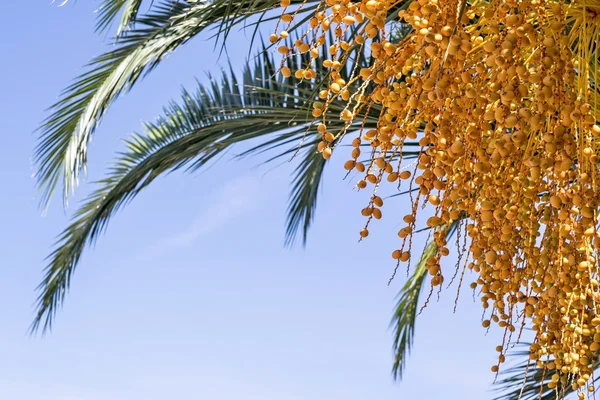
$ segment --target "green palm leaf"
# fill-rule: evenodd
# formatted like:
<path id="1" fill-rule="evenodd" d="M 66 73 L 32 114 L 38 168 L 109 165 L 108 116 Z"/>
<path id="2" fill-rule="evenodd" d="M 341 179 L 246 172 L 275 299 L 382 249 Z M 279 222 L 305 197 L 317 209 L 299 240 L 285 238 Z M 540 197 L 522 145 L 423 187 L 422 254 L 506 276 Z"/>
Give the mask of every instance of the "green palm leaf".
<path id="1" fill-rule="evenodd" d="M 80 172 L 85 168 L 87 161 L 87 148 L 96 127 L 107 109 L 116 97 L 136 83 L 141 76 L 156 67 L 165 57 L 208 27 L 220 24 L 218 32 L 225 38 L 232 26 L 258 13 L 263 13 L 277 4 L 277 0 L 214 0 L 210 2 L 187 3 L 179 2 L 164 2 L 154 7 L 149 14 L 136 19 L 136 28 L 117 38 L 115 48 L 93 60 L 88 66 L 89 70 L 78 78 L 63 93 L 63 97 L 51 107 L 52 112 L 40 128 L 40 136 L 35 153 L 37 168 L 36 176 L 42 191 L 42 204 L 47 204 L 61 178 L 63 183 L 63 202 L 67 202 L 69 193 L 77 186 Z"/>
<path id="2" fill-rule="evenodd" d="M 426 266 L 426 259 L 437 252 L 438 246 L 434 241 L 430 241 L 427 245 L 415 269 L 403 286 L 398 295 L 399 300 L 396 306 L 391 325 L 394 331 L 394 342 L 393 347 L 395 355 L 392 372 L 395 379 L 400 379 L 403 371 L 405 367 L 406 359 L 410 352 L 414 339 L 416 320 L 419 308 L 419 298 L 428 273 Z M 448 226 L 444 228 L 447 238 L 452 237 L 458 226 L 458 221 L 454 221 Z"/>
<path id="3" fill-rule="evenodd" d="M 146 135 L 133 135 L 106 178 L 96 183 L 97 187 L 75 214 L 71 224 L 60 236 L 40 289 L 39 306 L 33 329 L 50 327 L 58 305 L 63 301 L 73 272 L 86 246 L 93 243 L 106 226 L 111 216 L 161 174 L 187 166 L 192 169 L 199 168 L 235 144 L 262 136 L 269 139 L 241 154 L 245 155 L 278 149 L 278 153 L 269 161 L 299 152 L 300 161 L 293 180 L 287 219 L 286 244 L 292 244 L 301 230 L 303 244 L 314 215 L 321 180 L 326 162 L 315 150 L 319 138 L 311 135 L 298 146 L 313 119 L 305 105 L 306 100 L 314 97 L 319 84 L 305 81 L 285 83 L 275 77 L 276 67 L 272 60 L 265 56 L 258 60 L 254 68 L 246 67 L 243 76 L 243 84 L 238 84 L 235 74 L 223 74 L 219 82 L 212 80 L 209 87 L 200 85 L 195 95 L 184 91 L 182 104 L 171 104 L 158 122 L 146 125 Z M 85 166 L 87 145 L 96 126 L 111 101 L 120 93 L 135 83 L 142 74 L 151 70 L 167 55 L 205 28 L 216 22 L 222 22 L 217 33 L 226 36 L 232 25 L 254 14 L 268 10 L 277 0 L 249 1 L 232 1 L 216 0 L 209 4 L 162 3 L 141 19 L 136 17 L 138 8 L 131 9 L 129 22 L 137 18 L 135 29 L 117 38 L 117 49 L 98 58 L 91 63 L 91 69 L 66 90 L 63 99 L 53 106 L 54 112 L 44 125 L 36 156 L 39 167 L 38 179 L 44 190 L 44 201 L 48 200 L 62 173 L 66 198 L 74 187 L 80 170 Z M 410 347 L 416 314 L 412 302 L 416 304 L 424 276 L 419 266 L 413 279 L 405 285 L 395 317 L 397 321 L 395 347 L 399 356 L 394 367 L 395 375 L 401 373 L 403 355 Z M 135 2 L 106 1 L 114 10 L 105 12 L 105 18 L 113 18 L 121 6 L 132 6 Z M 309 61 L 306 55 L 290 58 L 287 65 L 294 69 Z M 372 109 L 372 115 L 366 117 L 366 129 L 376 127 L 378 110 Z M 366 63 L 365 54 L 359 53 L 350 58 L 356 63 Z M 415 157 L 420 151 L 407 152 L 406 159 Z M 328 72 L 320 69 L 318 83 Z M 344 77 L 352 69 L 351 65 L 341 72 Z M 399 7 L 389 18 L 394 19 Z"/>
<path id="4" fill-rule="evenodd" d="M 314 213 L 319 185 L 325 162 L 315 149 L 320 138 L 312 124 L 313 118 L 309 108 L 309 100 L 314 97 L 317 87 L 316 82 L 291 80 L 285 81 L 277 75 L 274 62 L 263 49 L 253 66 L 246 65 L 240 84 L 233 73 L 223 73 L 219 80 L 211 78 L 209 86 L 199 85 L 195 94 L 184 91 L 180 104 L 173 103 L 165 109 L 164 116 L 155 123 L 146 125 L 145 135 L 134 135 L 126 142 L 127 150 L 119 156 L 107 177 L 96 183 L 97 188 L 84 202 L 74 216 L 72 222 L 59 237 L 56 249 L 51 255 L 44 279 L 40 286 L 39 309 L 32 329 L 37 329 L 42 323 L 44 328 L 49 328 L 57 307 L 63 300 L 73 272 L 86 246 L 92 243 L 105 228 L 111 216 L 161 174 L 187 166 L 193 170 L 201 167 L 234 145 L 251 139 L 264 138 L 263 142 L 243 152 L 241 156 L 276 150 L 276 155 L 268 161 L 285 156 L 291 157 L 299 149 L 303 155 L 296 171 L 288 213 L 287 242 L 293 242 L 297 229 L 303 229 L 304 239 Z M 291 67 L 298 67 L 302 58 L 289 58 Z M 375 127 L 377 110 L 373 110 L 372 116 L 366 121 Z M 343 110 L 342 104 L 332 104 L 331 111 L 339 113 Z M 321 79 L 327 73 L 322 69 L 318 69 Z"/>
<path id="5" fill-rule="evenodd" d="M 318 141 L 314 141 L 312 146 L 307 149 L 303 158 L 296 169 L 296 175 L 292 184 L 293 186 L 290 195 L 290 202 L 288 207 L 286 235 L 286 245 L 293 245 L 298 233 L 302 231 L 302 243 L 306 245 L 308 230 L 313 220 L 318 198 L 318 194 L 325 166 L 327 162 L 317 150 Z"/>

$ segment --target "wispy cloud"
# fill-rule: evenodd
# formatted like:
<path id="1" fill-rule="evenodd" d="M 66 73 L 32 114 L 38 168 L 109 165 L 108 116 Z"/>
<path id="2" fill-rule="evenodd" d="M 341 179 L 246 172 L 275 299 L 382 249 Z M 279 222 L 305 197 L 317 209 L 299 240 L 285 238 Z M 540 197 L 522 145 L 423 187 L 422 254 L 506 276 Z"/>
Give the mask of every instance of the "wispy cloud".
<path id="1" fill-rule="evenodd" d="M 158 240 L 148 251 L 144 252 L 144 259 L 155 257 L 166 253 L 174 249 L 188 247 L 192 245 L 203 236 L 212 232 L 222 227 L 232 220 L 248 212 L 257 205 L 259 194 L 257 177 L 241 177 L 225 183 L 217 192 L 208 199 L 208 205 L 184 230 Z"/>

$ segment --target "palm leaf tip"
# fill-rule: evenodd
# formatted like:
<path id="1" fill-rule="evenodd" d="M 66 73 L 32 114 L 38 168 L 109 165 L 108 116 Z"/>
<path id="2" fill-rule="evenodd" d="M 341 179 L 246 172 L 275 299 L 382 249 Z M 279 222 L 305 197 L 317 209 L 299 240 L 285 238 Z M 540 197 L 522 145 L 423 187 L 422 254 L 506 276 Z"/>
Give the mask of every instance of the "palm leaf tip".
<path id="1" fill-rule="evenodd" d="M 426 246 L 412 274 L 405 283 L 401 289 L 398 296 L 398 300 L 391 323 L 394 333 L 394 341 L 393 345 L 394 357 L 392 372 L 394 379 L 400 380 L 413 344 L 416 326 L 416 320 L 419 309 L 419 297 L 428 275 L 428 271 L 426 267 L 426 262 L 429 257 L 435 255 L 438 250 L 438 246 L 435 241 L 430 241 Z M 443 228 L 447 238 L 453 235 L 458 226 L 458 221 L 454 221 L 450 225 Z"/>
<path id="2" fill-rule="evenodd" d="M 394 341 L 393 345 L 394 353 L 394 361 L 392 369 L 392 374 L 395 379 L 401 379 L 403 371 L 405 367 L 405 361 L 410 353 L 414 337 L 416 324 L 416 319 L 418 311 L 419 297 L 427 275 L 425 260 L 437 251 L 437 245 L 432 241 L 427 246 L 417 266 L 412 274 L 403 286 L 399 294 L 391 325 L 394 331 Z"/>
<path id="3" fill-rule="evenodd" d="M 314 218 L 318 197 L 319 189 L 322 182 L 324 169 L 327 161 L 323 157 L 317 150 L 318 142 L 312 141 L 296 169 L 288 204 L 287 217 L 287 223 L 285 239 L 285 245 L 289 247 L 294 245 L 301 234 L 301 245 L 306 246 L 308 232 Z"/>

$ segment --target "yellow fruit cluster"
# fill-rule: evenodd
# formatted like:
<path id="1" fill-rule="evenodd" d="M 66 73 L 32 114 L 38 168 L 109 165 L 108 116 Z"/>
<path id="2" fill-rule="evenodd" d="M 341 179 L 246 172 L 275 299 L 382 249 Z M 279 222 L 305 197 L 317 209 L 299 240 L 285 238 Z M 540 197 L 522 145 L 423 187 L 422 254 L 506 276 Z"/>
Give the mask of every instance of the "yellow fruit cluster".
<path id="1" fill-rule="evenodd" d="M 315 79 L 314 63 L 329 31 L 337 39 L 321 62 L 330 72 L 313 110 L 323 140 L 318 149 L 329 159 L 333 143 L 358 130 L 350 157 L 343 167 L 362 176 L 357 185 L 360 189 L 407 181 L 418 190 L 412 198 L 412 212 L 403 218 L 404 224 L 398 234 L 402 242 L 392 255 L 399 262 L 409 261 L 412 236 L 418 226 L 417 213 L 427 203 L 436 211 L 425 221 L 440 249 L 426 261 L 433 287 L 445 280 L 441 258 L 449 254 L 443 227 L 460 219 L 469 242 L 462 272 L 469 269 L 478 275 L 471 287 L 480 289 L 482 304 L 489 314 L 482 326 L 496 324 L 505 330 L 498 361 L 491 371 L 498 371 L 510 342 L 518 341 L 523 328 L 528 320 L 536 334 L 529 356 L 553 379 L 549 386 L 560 390 L 570 384 L 582 394 L 593 373 L 592 363 L 600 356 L 600 301 L 598 209 L 600 199 L 598 101 L 599 50 L 600 0 L 555 1 L 551 0 L 414 0 L 410 2 L 391 0 L 325 0 L 310 21 L 310 31 L 291 47 L 278 47 L 284 58 L 295 53 L 310 53 L 312 62 L 296 72 L 282 67 L 281 74 L 302 79 Z M 337 72 L 346 65 L 350 50 L 365 46 L 373 59 L 371 66 L 356 71 L 347 82 Z M 391 13 L 399 11 L 400 21 L 411 26 L 413 31 L 399 42 L 391 42 L 386 21 Z M 413 171 L 402 169 L 402 149 L 406 140 L 418 141 L 421 151 Z M 373 194 L 370 204 L 361 213 L 369 218 L 381 218 L 382 199 Z M 378 129 L 363 131 L 360 119 L 369 114 L 376 103 L 378 112 Z M 345 121 L 344 129 L 330 133 L 327 124 L 332 119 Z M 331 102 L 344 102 L 345 108 L 341 115 L 328 112 Z M 288 34 L 283 31 L 270 37 L 273 44 Z M 285 13 L 281 22 L 291 24 L 294 14 Z M 361 161 L 361 153 L 366 146 L 368 162 Z M 359 234 L 368 236 L 367 226 Z M 287 11 L 289 0 L 281 2 Z"/>

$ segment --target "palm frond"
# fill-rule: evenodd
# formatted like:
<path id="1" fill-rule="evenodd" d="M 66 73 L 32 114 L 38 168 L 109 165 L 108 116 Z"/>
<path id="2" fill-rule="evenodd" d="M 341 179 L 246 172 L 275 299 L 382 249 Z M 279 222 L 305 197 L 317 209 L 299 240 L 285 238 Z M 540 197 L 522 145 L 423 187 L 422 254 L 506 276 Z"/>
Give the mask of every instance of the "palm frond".
<path id="1" fill-rule="evenodd" d="M 426 260 L 437 252 L 439 246 L 432 240 L 427 245 L 417 265 L 412 274 L 404 284 L 398 296 L 399 299 L 395 309 L 391 324 L 394 332 L 394 338 L 393 349 L 395 354 L 392 372 L 394 379 L 401 379 L 407 357 L 410 353 L 414 338 L 416 319 L 418 313 L 419 299 L 421 291 L 428 273 L 426 266 Z M 459 222 L 455 221 L 448 226 L 444 228 L 447 238 L 453 235 L 457 228 Z"/>
<path id="2" fill-rule="evenodd" d="M 59 237 L 39 290 L 38 311 L 31 330 L 49 329 L 58 307 L 62 304 L 72 276 L 86 246 L 92 244 L 105 229 L 111 216 L 160 175 L 186 166 L 194 171 L 238 143 L 262 137 L 267 139 L 241 155 L 277 150 L 272 160 L 298 151 L 304 155 L 295 174 L 288 212 L 286 244 L 292 243 L 298 230 L 302 228 L 304 241 L 314 214 L 319 184 L 325 162 L 314 150 L 318 140 L 308 102 L 316 96 L 320 83 L 329 73 L 317 63 L 318 78 L 314 81 L 292 79 L 285 82 L 276 74 L 277 66 L 267 55 L 264 48 L 253 67 L 246 65 L 240 84 L 233 72 L 223 75 L 219 81 L 211 78 L 209 86 L 200 85 L 195 95 L 185 91 L 180 104 L 172 103 L 156 123 L 145 125 L 145 135 L 133 135 L 126 143 L 128 148 L 118 158 L 106 178 L 96 183 L 96 189 L 83 203 L 68 226 Z M 119 93 L 133 84 L 143 73 L 151 70 L 170 52 L 207 26 L 219 21 L 225 25 L 237 22 L 260 10 L 265 11 L 279 0 L 235 1 L 215 0 L 208 5 L 168 3 L 155 7 L 152 13 L 137 19 L 135 28 L 118 38 L 117 49 L 98 58 L 92 64 L 92 69 L 66 90 L 63 99 L 54 106 L 54 112 L 42 128 L 42 136 L 37 148 L 38 181 L 45 190 L 45 201 L 51 195 L 61 175 L 65 181 L 65 197 L 75 185 L 79 171 L 85 166 L 87 145 L 94 129 L 106 108 Z M 308 54 L 287 58 L 288 66 L 295 70 L 308 63 Z M 367 128 L 376 127 L 378 111 L 375 106 L 369 115 L 363 117 Z M 365 54 L 357 48 L 351 62 L 355 65 L 367 62 Z M 342 105 L 336 102 L 330 106 L 330 111 L 341 113 Z M 346 77 L 353 68 L 350 64 L 341 74 Z M 341 129 L 341 124 L 330 123 L 331 130 Z M 233 6 L 237 7 L 233 17 L 229 9 Z M 323 54 L 328 53 L 325 43 Z"/>
<path id="3" fill-rule="evenodd" d="M 277 150 L 276 158 L 299 150 L 306 152 L 297 171 L 293 195 L 290 205 L 288 222 L 294 227 L 288 229 L 288 237 L 298 226 L 308 230 L 316 201 L 316 191 L 323 167 L 322 156 L 314 151 L 318 138 L 308 103 L 316 89 L 315 82 L 291 80 L 285 81 L 276 72 L 274 61 L 263 51 L 253 65 L 247 64 L 239 83 L 234 73 L 223 73 L 219 80 L 211 78 L 208 85 L 199 85 L 195 94 L 184 91 L 181 103 L 171 103 L 157 122 L 145 126 L 145 135 L 134 134 L 127 142 L 127 150 L 119 156 L 107 177 L 96 183 L 97 188 L 85 201 L 75 214 L 69 227 L 60 235 L 41 284 L 37 315 L 32 328 L 37 329 L 43 324 L 44 329 L 50 328 L 53 316 L 64 299 L 72 275 L 85 247 L 93 242 L 105 228 L 110 218 L 119 208 L 127 203 L 158 176 L 185 166 L 193 170 L 200 168 L 237 143 L 263 137 L 263 142 L 245 151 L 242 155 Z M 332 105 L 333 110 L 342 111 L 341 105 Z M 301 62 L 291 58 L 288 62 Z"/>
<path id="4" fill-rule="evenodd" d="M 306 244 L 309 228 L 314 218 L 318 197 L 319 189 L 322 182 L 322 176 L 327 162 L 317 150 L 318 139 L 308 149 L 296 169 L 291 191 L 287 214 L 287 225 L 285 239 L 285 244 L 289 246 L 293 245 L 300 231 L 302 234 L 302 245 Z"/>
<path id="5" fill-rule="evenodd" d="M 254 15 L 265 12 L 277 4 L 278 0 L 214 0 L 210 2 L 187 3 L 167 1 L 154 6 L 149 14 L 137 18 L 135 28 L 117 38 L 115 48 L 93 60 L 88 66 L 88 70 L 63 92 L 61 99 L 51 107 L 51 114 L 40 127 L 40 135 L 35 153 L 35 160 L 37 167 L 36 177 L 42 192 L 41 204 L 46 205 L 62 178 L 63 188 L 63 201 L 67 203 L 69 194 L 77 186 L 80 174 L 87 164 L 87 147 L 97 126 L 107 109 L 117 96 L 132 87 L 142 75 L 152 70 L 168 55 L 208 27 L 219 24 L 219 31 L 225 38 L 233 25 L 241 22 Z"/>

